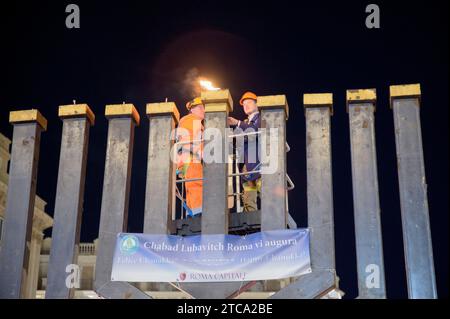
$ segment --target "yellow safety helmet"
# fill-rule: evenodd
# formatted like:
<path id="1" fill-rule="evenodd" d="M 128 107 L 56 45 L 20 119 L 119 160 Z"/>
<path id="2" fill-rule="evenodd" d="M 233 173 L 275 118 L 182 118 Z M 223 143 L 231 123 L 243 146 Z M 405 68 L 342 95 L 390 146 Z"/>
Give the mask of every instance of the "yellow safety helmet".
<path id="1" fill-rule="evenodd" d="M 195 106 L 203 104 L 203 102 L 201 98 L 202 97 L 195 97 L 194 99 L 188 102 L 187 102 L 186 107 L 189 111 L 192 107 L 196 107 Z"/>
<path id="2" fill-rule="evenodd" d="M 242 96 L 240 100 L 240 105 L 243 106 L 243 101 L 246 99 L 252 99 L 256 101 L 257 99 L 257 97 L 255 93 L 248 91 L 249 92 L 245 92 Z"/>

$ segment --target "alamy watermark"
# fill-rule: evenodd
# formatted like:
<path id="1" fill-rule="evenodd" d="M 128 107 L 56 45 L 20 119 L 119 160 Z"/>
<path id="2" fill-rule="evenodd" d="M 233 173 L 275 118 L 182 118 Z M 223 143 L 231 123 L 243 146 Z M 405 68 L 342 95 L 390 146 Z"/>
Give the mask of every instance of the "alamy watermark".
<path id="1" fill-rule="evenodd" d="M 67 264 L 65 272 L 69 274 L 66 277 L 65 283 L 67 288 L 76 288 L 76 289 L 80 288 L 80 269 L 78 265 L 76 264 Z"/>
<path id="2" fill-rule="evenodd" d="M 380 267 L 376 264 L 370 264 L 366 266 L 365 271 L 368 275 L 366 277 L 365 284 L 368 289 L 376 288 L 380 288 Z"/>
<path id="3" fill-rule="evenodd" d="M 190 131 L 184 128 L 177 128 L 172 131 L 171 138 L 175 142 L 171 150 L 171 159 L 173 163 L 177 164 L 181 162 L 202 163 L 230 163 L 232 160 L 231 154 L 236 154 L 236 163 L 260 164 L 258 166 L 261 174 L 273 174 L 277 172 L 279 164 L 278 162 L 280 149 L 285 150 L 284 146 L 280 148 L 279 128 L 273 128 L 268 129 L 262 128 L 257 131 L 250 129 L 244 131 L 240 128 L 236 129 L 226 128 L 223 136 L 222 130 L 215 128 L 208 128 L 203 131 L 194 129 L 196 124 L 194 120 L 193 131 L 199 132 L 196 136 L 192 136 Z M 197 125 L 201 125 L 199 120 Z"/>
<path id="4" fill-rule="evenodd" d="M 374 4 L 368 4 L 366 8 L 366 13 L 370 13 L 366 18 L 365 23 L 367 28 L 371 29 L 374 28 L 379 29 L 380 27 L 380 9 L 378 5 Z"/>
<path id="5" fill-rule="evenodd" d="M 74 4 L 70 4 L 66 6 L 65 12 L 70 14 L 66 17 L 65 23 L 67 28 L 69 29 L 76 28 L 80 28 L 80 9 L 78 5 Z"/>

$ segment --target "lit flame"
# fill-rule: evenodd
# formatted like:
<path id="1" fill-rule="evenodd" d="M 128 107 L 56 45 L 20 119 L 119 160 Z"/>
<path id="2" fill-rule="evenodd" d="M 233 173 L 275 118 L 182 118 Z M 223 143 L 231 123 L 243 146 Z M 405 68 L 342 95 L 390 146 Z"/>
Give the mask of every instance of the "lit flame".
<path id="1" fill-rule="evenodd" d="M 215 91 L 220 90 L 220 88 L 214 87 L 211 81 L 205 80 L 199 80 L 199 83 L 201 87 L 209 91 Z"/>

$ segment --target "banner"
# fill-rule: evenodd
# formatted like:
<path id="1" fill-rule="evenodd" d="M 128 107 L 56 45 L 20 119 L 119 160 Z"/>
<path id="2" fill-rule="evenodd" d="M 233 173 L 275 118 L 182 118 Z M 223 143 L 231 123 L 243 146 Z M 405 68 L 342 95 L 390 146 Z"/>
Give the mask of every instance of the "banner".
<path id="1" fill-rule="evenodd" d="M 182 237 L 183 236 L 118 233 L 113 262 L 111 280 L 115 281 L 138 282 L 204 282 L 245 281 L 278 279 L 296 276 L 311 272 L 309 248 L 309 229 L 295 229 L 258 232 L 246 236 L 228 235 L 201 235 Z"/>

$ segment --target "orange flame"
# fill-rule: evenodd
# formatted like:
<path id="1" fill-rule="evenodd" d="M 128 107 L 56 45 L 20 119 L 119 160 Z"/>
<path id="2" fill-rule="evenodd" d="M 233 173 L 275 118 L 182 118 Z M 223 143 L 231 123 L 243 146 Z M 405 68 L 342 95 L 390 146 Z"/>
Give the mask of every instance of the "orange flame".
<path id="1" fill-rule="evenodd" d="M 214 87 L 211 81 L 205 80 L 199 80 L 199 83 L 202 88 L 209 91 L 216 91 L 221 89 L 217 87 Z"/>

